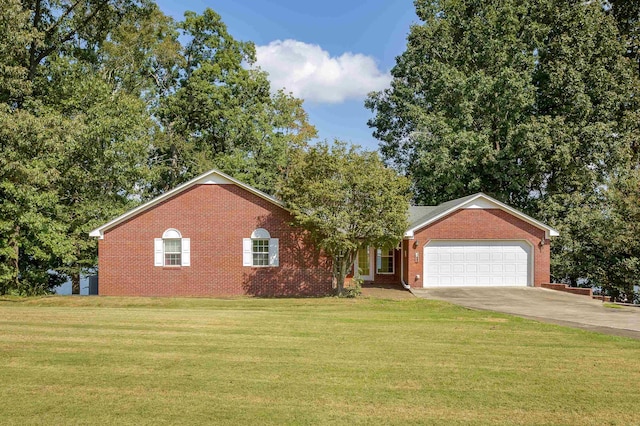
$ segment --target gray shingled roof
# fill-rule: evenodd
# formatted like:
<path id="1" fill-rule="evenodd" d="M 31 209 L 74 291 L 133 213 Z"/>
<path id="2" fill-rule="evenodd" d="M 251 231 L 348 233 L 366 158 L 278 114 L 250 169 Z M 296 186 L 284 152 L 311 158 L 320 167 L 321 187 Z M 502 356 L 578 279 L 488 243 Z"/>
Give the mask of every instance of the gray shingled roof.
<path id="1" fill-rule="evenodd" d="M 412 229 L 424 223 L 458 205 L 463 204 L 467 201 L 477 196 L 479 194 L 474 194 L 449 201 L 436 206 L 409 206 L 409 229 Z"/>

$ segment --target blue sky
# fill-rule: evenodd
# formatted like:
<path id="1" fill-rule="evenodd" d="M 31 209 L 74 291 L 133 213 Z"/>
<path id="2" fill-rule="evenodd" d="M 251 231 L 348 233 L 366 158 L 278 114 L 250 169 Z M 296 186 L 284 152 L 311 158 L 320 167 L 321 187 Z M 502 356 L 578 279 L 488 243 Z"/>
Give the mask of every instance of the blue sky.
<path id="1" fill-rule="evenodd" d="M 377 149 L 378 141 L 373 138 L 366 122 L 373 114 L 363 106 L 367 92 L 388 87 L 389 73 L 395 62 L 395 57 L 405 49 L 410 24 L 417 22 L 412 0 L 326 1 L 282 0 L 231 0 L 216 2 L 197 0 L 186 0 L 179 2 L 161 0 L 157 3 L 165 13 L 179 20 L 186 10 L 201 12 L 208 7 L 219 13 L 235 39 L 255 42 L 257 47 L 258 65 L 270 73 L 272 84 L 276 89 L 282 86 L 304 100 L 311 123 L 317 127 L 320 139 L 331 139 L 335 137 L 358 144 L 368 149 Z"/>

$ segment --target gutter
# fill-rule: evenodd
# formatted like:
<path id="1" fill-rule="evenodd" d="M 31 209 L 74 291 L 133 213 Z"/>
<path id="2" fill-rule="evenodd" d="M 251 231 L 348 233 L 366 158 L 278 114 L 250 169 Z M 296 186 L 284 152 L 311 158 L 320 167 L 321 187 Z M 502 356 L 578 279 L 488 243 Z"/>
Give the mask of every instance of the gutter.
<path id="1" fill-rule="evenodd" d="M 404 251 L 403 244 L 401 244 L 401 273 L 400 278 L 403 288 L 411 292 L 411 287 L 407 284 L 405 282 L 403 278 L 404 272 Z"/>
<path id="2" fill-rule="evenodd" d="M 407 284 L 404 281 L 402 277 L 401 278 L 401 283 L 403 287 L 407 290 L 411 291 L 411 287 Z"/>

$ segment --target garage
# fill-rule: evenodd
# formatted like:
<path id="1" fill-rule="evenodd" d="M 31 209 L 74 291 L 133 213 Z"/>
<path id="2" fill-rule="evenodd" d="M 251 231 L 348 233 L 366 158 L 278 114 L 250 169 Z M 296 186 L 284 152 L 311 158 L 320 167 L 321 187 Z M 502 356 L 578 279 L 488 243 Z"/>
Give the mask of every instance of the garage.
<path id="1" fill-rule="evenodd" d="M 531 245 L 525 241 L 487 240 L 433 240 L 424 246 L 424 287 L 483 286 L 527 286 L 532 285 L 531 275 L 532 255 Z"/>

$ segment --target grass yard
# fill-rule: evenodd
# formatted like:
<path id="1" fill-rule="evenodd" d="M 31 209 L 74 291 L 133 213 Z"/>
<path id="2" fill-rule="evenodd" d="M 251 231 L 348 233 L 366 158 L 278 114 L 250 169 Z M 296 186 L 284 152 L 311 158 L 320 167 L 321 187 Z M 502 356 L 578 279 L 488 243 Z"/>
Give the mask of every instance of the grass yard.
<path id="1" fill-rule="evenodd" d="M 395 301 L 380 299 L 181 299 L 74 297 L 53 297 L 36 299 L 0 299 L 0 424 L 311 424 L 322 423 L 347 424 L 640 424 L 640 341 L 544 324 L 500 314 L 472 311 L 439 302 L 420 300 Z"/>

